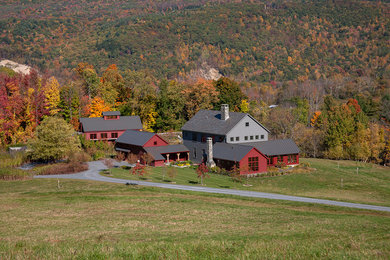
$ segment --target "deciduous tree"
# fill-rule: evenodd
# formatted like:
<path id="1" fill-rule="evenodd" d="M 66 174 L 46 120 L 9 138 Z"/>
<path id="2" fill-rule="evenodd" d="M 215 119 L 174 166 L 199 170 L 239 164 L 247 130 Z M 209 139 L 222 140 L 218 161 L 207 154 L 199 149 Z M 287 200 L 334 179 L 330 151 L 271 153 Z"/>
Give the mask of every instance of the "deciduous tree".
<path id="1" fill-rule="evenodd" d="M 30 156 L 32 160 L 41 161 L 52 161 L 64 158 L 70 154 L 79 150 L 80 144 L 76 134 L 71 125 L 70 125 L 64 120 L 60 118 L 54 117 L 46 117 L 37 128 L 36 137 L 30 142 L 31 150 Z"/>

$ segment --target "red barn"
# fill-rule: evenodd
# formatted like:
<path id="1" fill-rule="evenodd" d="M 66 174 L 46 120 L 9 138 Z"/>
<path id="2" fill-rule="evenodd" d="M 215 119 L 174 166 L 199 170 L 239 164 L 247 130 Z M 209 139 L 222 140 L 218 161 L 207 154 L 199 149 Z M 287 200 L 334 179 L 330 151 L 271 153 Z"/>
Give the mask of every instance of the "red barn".
<path id="1" fill-rule="evenodd" d="M 156 166 L 161 166 L 165 163 L 172 161 L 183 161 L 188 160 L 189 156 L 189 150 L 185 146 L 181 144 L 177 145 L 170 145 L 162 138 L 158 135 L 154 133 L 142 131 L 127 130 L 116 140 L 115 144 L 115 148 L 117 152 L 131 153 L 137 155 L 141 160 L 142 155 L 146 154 L 150 155 L 153 159 L 151 165 Z"/>
<path id="2" fill-rule="evenodd" d="M 121 116 L 119 111 L 110 111 L 108 112 L 102 112 L 103 116 L 98 118 L 80 118 L 80 132 L 82 132 L 87 140 L 97 140 L 114 141 L 120 136 L 127 130 L 141 130 L 143 127 L 139 116 Z"/>

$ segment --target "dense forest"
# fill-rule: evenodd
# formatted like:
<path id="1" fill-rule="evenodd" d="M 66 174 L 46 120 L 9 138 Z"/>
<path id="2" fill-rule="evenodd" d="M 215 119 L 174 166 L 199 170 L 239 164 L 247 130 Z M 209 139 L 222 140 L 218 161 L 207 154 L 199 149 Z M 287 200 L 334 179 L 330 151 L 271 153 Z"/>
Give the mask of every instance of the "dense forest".
<path id="1" fill-rule="evenodd" d="M 35 135 L 35 130 L 43 118 L 50 116 L 61 116 L 78 130 L 78 118 L 100 116 L 104 110 L 119 110 L 124 115 L 140 115 L 146 130 L 160 132 L 178 129 L 200 109 L 219 109 L 220 103 L 228 103 L 232 110 L 250 113 L 271 130 L 273 138 L 294 138 L 305 156 L 352 159 L 385 163 L 390 161 L 390 47 L 389 43 L 390 7 L 387 3 L 360 1 L 178 1 L 24 1 L 20 4 L 13 1 L 2 1 L 0 12 L 0 57 L 34 66 L 37 70 L 23 76 L 5 68 L 0 68 L 0 138 L 2 147 L 25 141 Z M 208 79 L 203 72 L 214 68 L 223 78 Z"/>
<path id="2" fill-rule="evenodd" d="M 71 71 L 80 61 L 92 64 L 99 73 L 114 62 L 120 69 L 149 70 L 157 77 L 184 78 L 204 66 L 216 68 L 222 75 L 258 84 L 272 82 L 315 80 L 337 76 L 367 76 L 377 78 L 389 77 L 389 5 L 381 2 L 349 1 L 205 1 L 198 0 L 186 1 L 107 1 L 97 0 L 61 1 L 36 1 L 3 1 L 0 13 L 0 57 L 36 66 L 42 71 L 48 70 L 52 74 L 61 78 L 67 76 L 64 69 Z"/>

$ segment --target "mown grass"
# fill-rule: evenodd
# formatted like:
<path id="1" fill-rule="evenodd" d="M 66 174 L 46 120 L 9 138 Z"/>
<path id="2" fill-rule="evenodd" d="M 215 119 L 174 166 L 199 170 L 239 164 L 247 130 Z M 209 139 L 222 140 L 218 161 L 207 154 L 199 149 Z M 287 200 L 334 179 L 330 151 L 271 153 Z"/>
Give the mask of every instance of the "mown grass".
<path id="1" fill-rule="evenodd" d="M 244 179 L 242 183 L 235 182 L 230 177 L 214 174 L 210 174 L 210 178 L 204 180 L 207 187 L 240 189 L 310 197 L 372 204 L 390 206 L 390 168 L 368 163 L 359 163 L 351 161 L 336 161 L 320 159 L 301 159 L 301 162 L 309 163 L 311 167 L 317 169 L 308 173 L 300 173 L 271 177 L 259 177 Z M 163 167 L 149 168 L 149 174 L 141 179 L 146 179 L 156 182 L 166 182 L 173 181 L 178 184 L 189 185 L 200 185 L 200 181 L 197 176 L 194 170 L 189 168 L 177 169 L 177 176 L 173 179 L 169 178 L 165 173 L 164 181 L 162 176 L 165 171 Z M 139 180 L 140 176 L 134 176 L 127 170 L 117 168 L 112 170 L 112 177 L 128 179 Z M 242 184 L 248 184 L 253 186 L 246 186 Z M 358 173 L 355 169 L 359 167 Z"/>
<path id="2" fill-rule="evenodd" d="M 59 190 L 57 180 L 36 180 L 0 182 L 0 259 L 122 259 L 248 259 L 325 258 L 386 259 L 390 254 L 390 217 L 389 213 L 316 205 L 238 197 L 223 195 L 204 194 L 116 184 L 69 180 L 61 180 Z"/>

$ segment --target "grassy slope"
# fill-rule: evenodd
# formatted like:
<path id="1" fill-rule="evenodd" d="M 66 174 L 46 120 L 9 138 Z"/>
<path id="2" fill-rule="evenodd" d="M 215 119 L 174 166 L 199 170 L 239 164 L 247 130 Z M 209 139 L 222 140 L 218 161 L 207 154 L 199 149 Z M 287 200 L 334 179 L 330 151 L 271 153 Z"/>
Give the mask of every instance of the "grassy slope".
<path id="1" fill-rule="evenodd" d="M 358 163 L 350 161 L 340 161 L 338 166 L 336 161 L 317 159 L 301 159 L 301 162 L 309 162 L 313 168 L 317 170 L 307 174 L 294 174 L 274 177 L 262 178 L 252 178 L 247 181 L 254 186 L 245 188 L 242 184 L 233 182 L 228 176 L 212 175 L 204 181 L 208 187 L 229 188 L 251 190 L 312 197 L 319 198 L 383 205 L 390 206 L 390 172 L 389 168 L 378 166 L 379 165 Z M 194 170 L 187 169 L 178 169 L 177 177 L 173 180 L 178 184 L 193 185 L 199 181 Z M 131 175 L 128 170 L 114 169 L 113 172 L 114 177 L 138 180 L 140 177 Z M 165 168 L 153 168 L 147 178 L 153 181 L 162 182 L 162 173 Z M 356 174 L 356 167 L 359 167 L 359 173 Z"/>
<path id="2" fill-rule="evenodd" d="M 0 182 L 0 236 L 0 258 L 88 258 L 92 259 L 139 258 L 166 258 L 171 259 L 196 258 L 200 259 L 209 258 L 229 259 L 244 258 L 345 258 L 368 259 L 386 258 L 390 253 L 390 214 L 324 206 L 203 194 L 128 186 L 116 184 L 69 180 L 61 180 L 61 189 L 57 190 L 57 180 L 32 180 L 15 182 Z"/>

